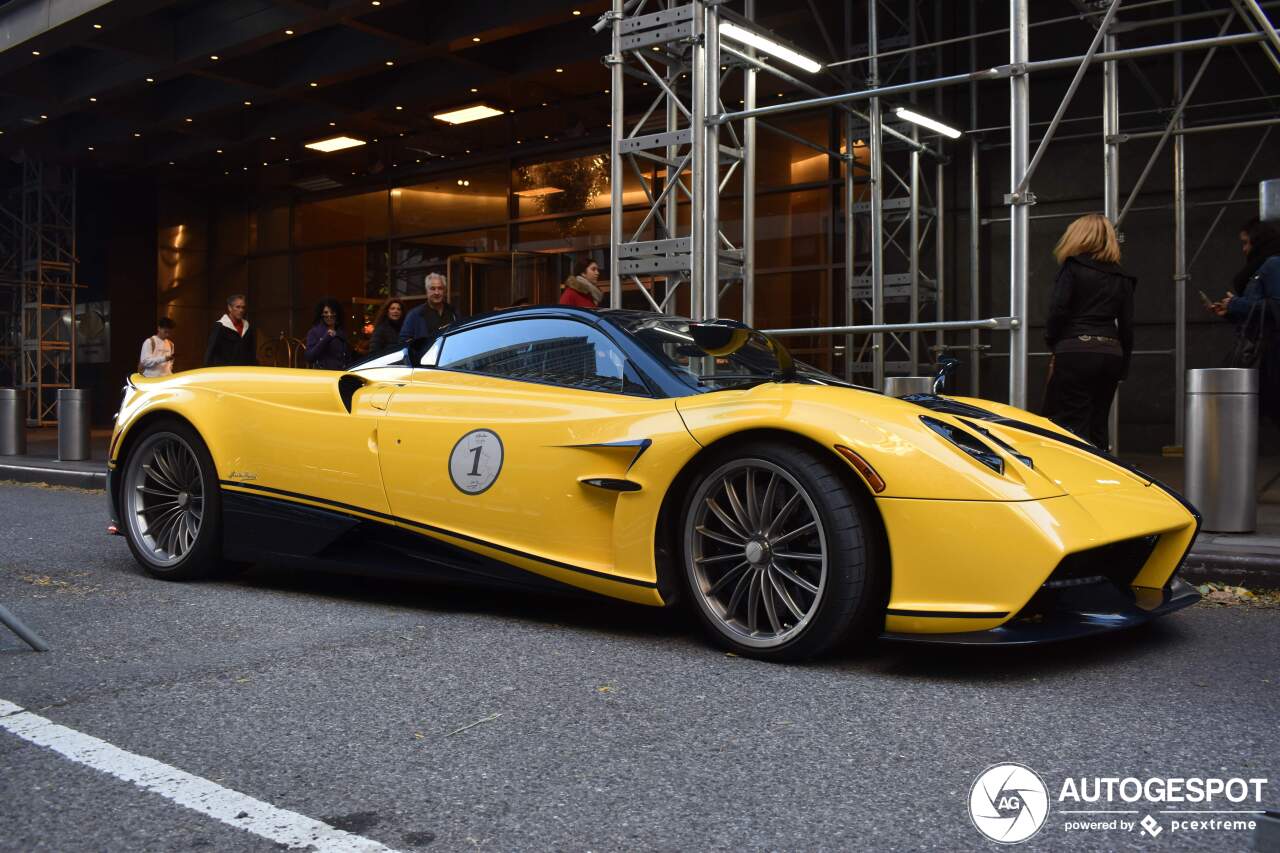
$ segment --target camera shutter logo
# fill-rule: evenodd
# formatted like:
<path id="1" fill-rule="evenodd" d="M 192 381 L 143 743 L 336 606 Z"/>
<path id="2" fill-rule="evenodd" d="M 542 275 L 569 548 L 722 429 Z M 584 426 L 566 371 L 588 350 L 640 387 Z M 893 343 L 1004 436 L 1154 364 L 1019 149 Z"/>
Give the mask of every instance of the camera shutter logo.
<path id="1" fill-rule="evenodd" d="M 496 481 L 504 462 L 504 449 L 499 436 L 491 430 L 479 429 L 470 432 L 460 438 L 452 450 L 449 461 L 449 471 L 452 483 L 462 492 L 469 495 L 477 495 L 485 491 Z"/>
<path id="2" fill-rule="evenodd" d="M 1031 768 L 1013 762 L 990 766 L 976 778 L 971 788 L 969 799 L 969 813 L 975 828 L 990 840 L 1000 843 L 1011 844 L 1025 841 L 1035 835 L 1045 823 L 1049 812 L 1049 795 L 1043 780 Z"/>

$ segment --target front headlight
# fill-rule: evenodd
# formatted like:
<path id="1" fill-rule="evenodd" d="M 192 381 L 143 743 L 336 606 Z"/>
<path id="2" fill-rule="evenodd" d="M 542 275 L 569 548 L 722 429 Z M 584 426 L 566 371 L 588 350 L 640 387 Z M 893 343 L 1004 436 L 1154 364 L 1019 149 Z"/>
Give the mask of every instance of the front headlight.
<path id="1" fill-rule="evenodd" d="M 956 426 L 928 416 L 920 416 L 920 420 L 932 430 L 948 440 L 952 444 L 979 462 L 1003 477 L 1005 467 L 1004 459 L 994 450 L 972 434 Z"/>

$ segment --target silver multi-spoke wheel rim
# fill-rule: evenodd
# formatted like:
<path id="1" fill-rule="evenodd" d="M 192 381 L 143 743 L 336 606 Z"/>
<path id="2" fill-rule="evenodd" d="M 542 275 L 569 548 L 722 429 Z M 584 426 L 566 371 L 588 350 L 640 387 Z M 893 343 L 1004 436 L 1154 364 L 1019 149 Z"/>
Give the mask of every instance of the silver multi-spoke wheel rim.
<path id="1" fill-rule="evenodd" d="M 125 517 L 134 543 L 145 557 L 157 567 L 170 567 L 181 561 L 190 551 L 199 535 L 204 515 L 203 481 L 197 456 L 187 442 L 172 433 L 160 433 L 147 438 L 131 455 L 125 484 Z"/>
<path id="2" fill-rule="evenodd" d="M 779 466 L 762 459 L 741 459 L 723 465 L 706 478 L 695 495 L 685 532 L 685 554 L 698 604 L 722 632 L 737 642 L 753 648 L 770 648 L 783 645 L 805 630 L 819 608 L 827 582 L 829 560 L 824 524 L 810 496 L 795 478 Z"/>

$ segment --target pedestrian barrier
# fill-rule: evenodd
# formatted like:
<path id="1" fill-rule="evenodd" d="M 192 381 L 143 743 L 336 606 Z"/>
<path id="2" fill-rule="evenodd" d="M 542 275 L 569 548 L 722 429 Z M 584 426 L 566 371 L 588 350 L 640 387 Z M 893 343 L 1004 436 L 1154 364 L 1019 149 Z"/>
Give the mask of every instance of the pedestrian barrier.
<path id="1" fill-rule="evenodd" d="M 81 461 L 90 459 L 90 405 L 89 392 L 85 389 L 59 389 L 57 396 L 58 442 L 58 459 L 64 461 Z"/>
<path id="2" fill-rule="evenodd" d="M 25 391 L 18 389 L 0 388 L 0 455 L 22 455 L 26 453 L 25 400 Z"/>
<path id="3" fill-rule="evenodd" d="M 1185 465 L 1186 497 L 1201 513 L 1203 530 L 1219 532 L 1251 532 L 1256 528 L 1257 516 L 1256 476 L 1258 447 L 1258 402 L 1259 380 L 1258 370 L 1239 368 L 1190 369 L 1187 376 Z"/>

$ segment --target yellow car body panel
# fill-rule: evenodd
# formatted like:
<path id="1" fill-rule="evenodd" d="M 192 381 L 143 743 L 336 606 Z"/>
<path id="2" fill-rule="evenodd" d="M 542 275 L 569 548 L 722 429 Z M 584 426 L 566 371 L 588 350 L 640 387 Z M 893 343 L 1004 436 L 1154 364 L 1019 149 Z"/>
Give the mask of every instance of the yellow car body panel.
<path id="1" fill-rule="evenodd" d="M 156 379 L 131 378 L 112 437 L 109 467 L 115 469 L 136 425 L 151 414 L 168 411 L 189 421 L 207 445 L 224 490 L 316 507 L 395 526 L 581 589 L 643 604 L 662 605 L 656 545 L 661 508 L 677 478 L 704 448 L 761 430 L 798 436 L 863 483 L 835 447 L 853 449 L 880 475 L 886 488 L 872 496 L 887 535 L 891 581 L 885 628 L 892 633 L 928 635 L 986 631 L 1008 623 L 1025 607 L 1066 556 L 1139 537 L 1159 537 L 1131 586 L 1159 591 L 1170 579 L 1194 537 L 1197 520 L 1188 508 L 1152 482 L 1073 443 L 1071 436 L 1041 417 L 990 401 L 957 399 L 993 415 L 982 423 L 864 390 L 817 384 L 767 382 L 751 388 L 675 397 L 628 396 L 426 368 L 380 367 L 353 374 L 274 368 L 216 368 Z M 503 462 L 496 480 L 480 494 L 465 493 L 451 481 L 450 458 L 459 440 L 476 429 L 493 431 L 502 441 Z M 947 441 L 921 419 L 925 416 L 997 439 L 1006 446 L 1004 473 L 993 470 Z M 622 482 L 630 492 L 597 487 L 587 480 Z"/>

